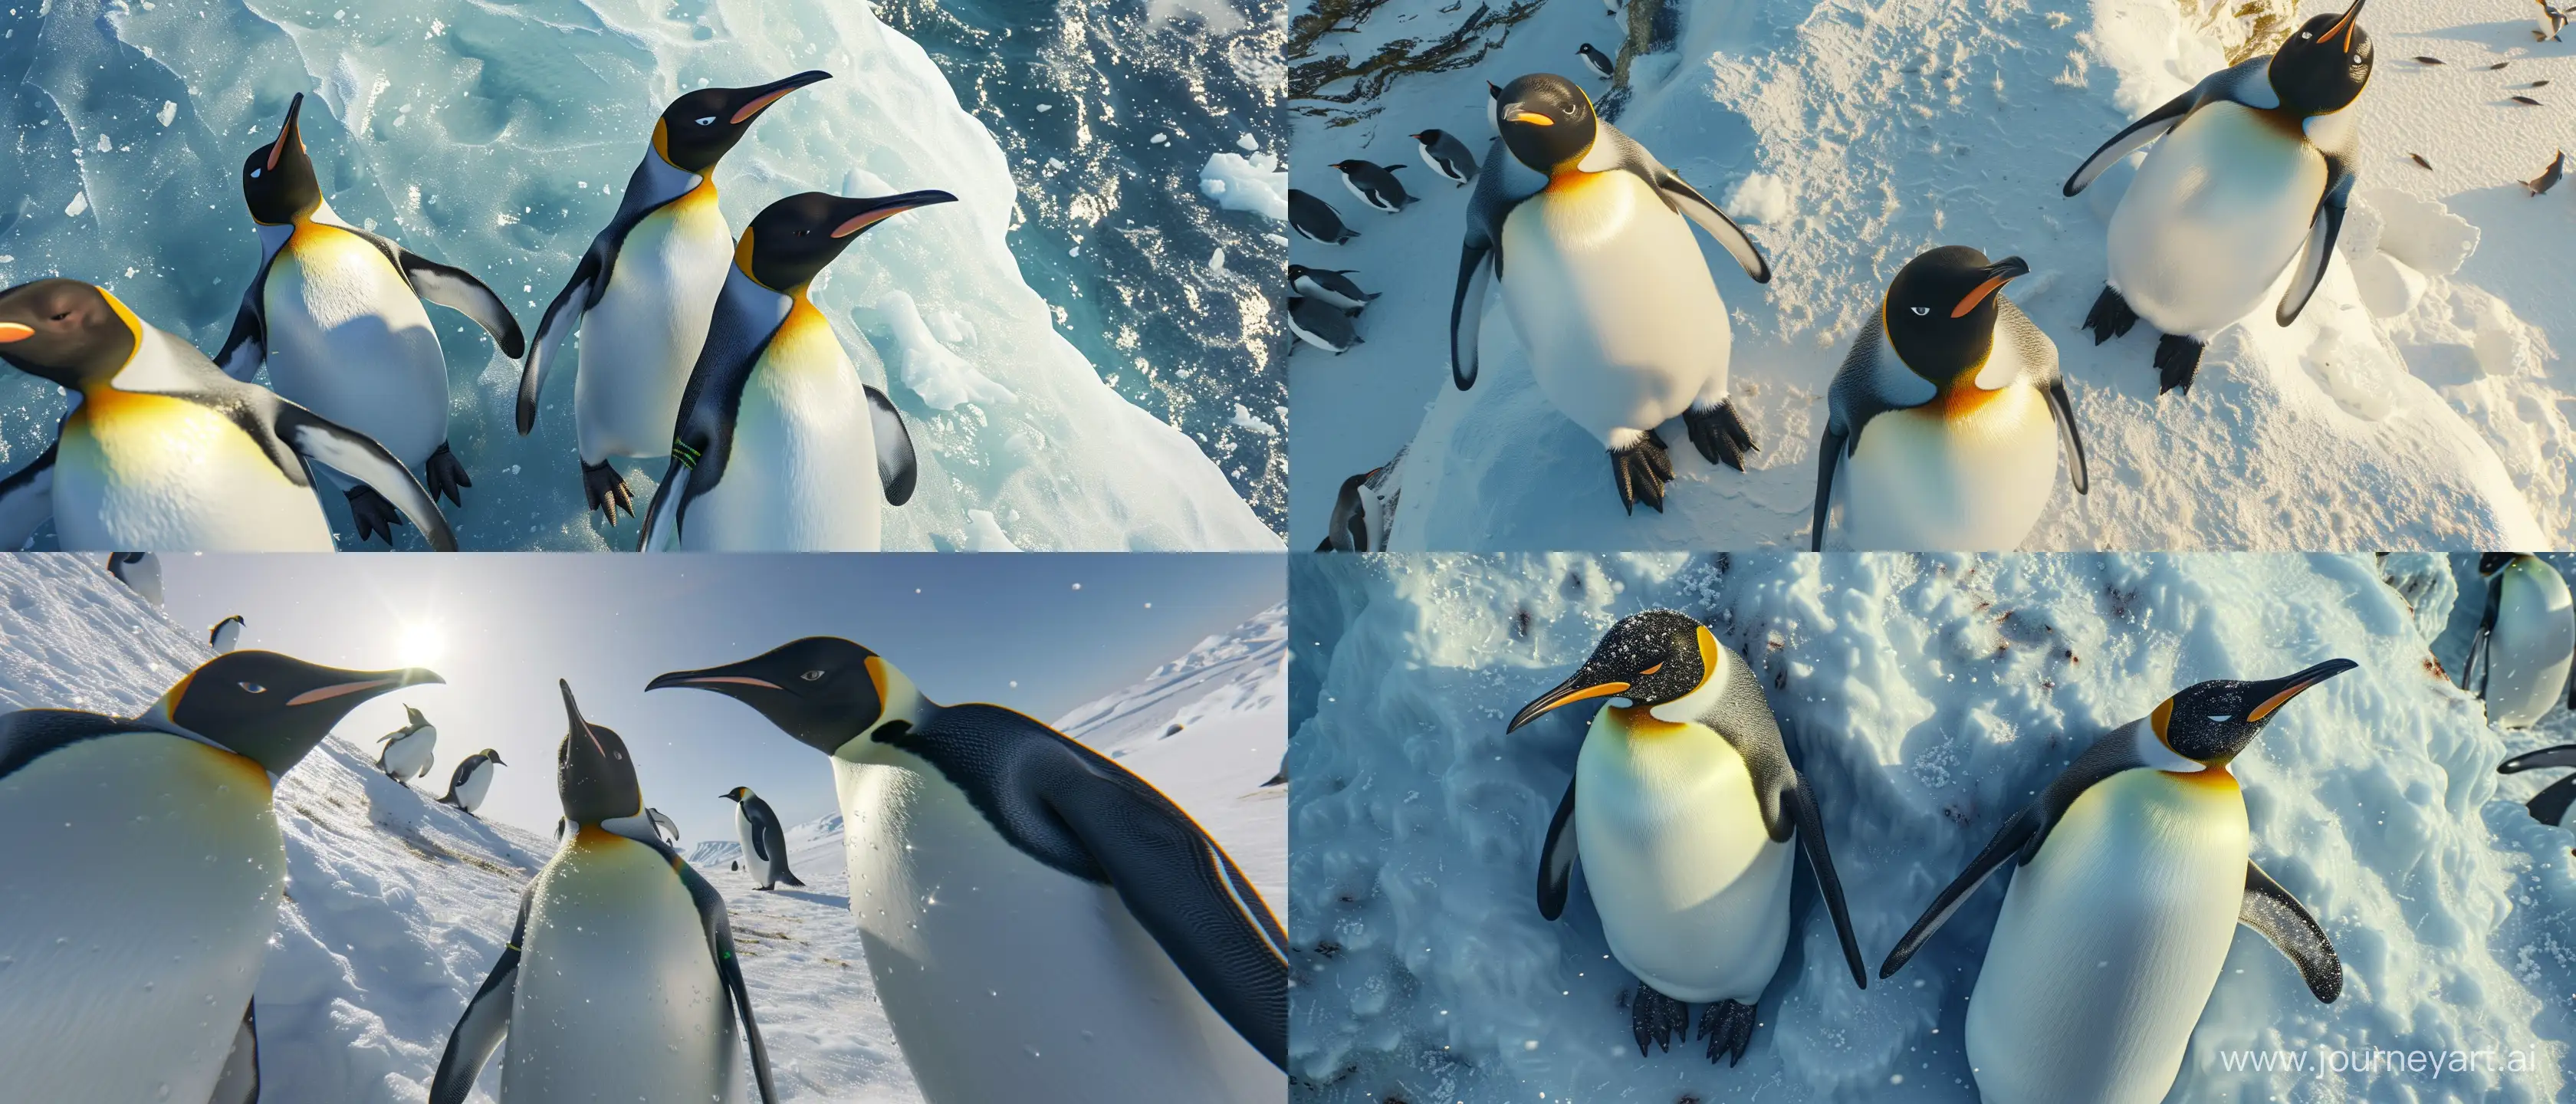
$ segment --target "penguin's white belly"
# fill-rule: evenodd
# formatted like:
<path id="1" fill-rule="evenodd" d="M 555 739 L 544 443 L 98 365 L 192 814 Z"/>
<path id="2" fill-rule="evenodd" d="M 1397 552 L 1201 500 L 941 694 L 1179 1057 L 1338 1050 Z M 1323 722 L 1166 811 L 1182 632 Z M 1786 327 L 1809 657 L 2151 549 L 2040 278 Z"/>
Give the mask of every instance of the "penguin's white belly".
<path id="1" fill-rule="evenodd" d="M 468 774 L 464 780 L 454 786 L 452 796 L 457 803 L 468 812 L 477 810 L 484 800 L 492 781 L 493 767 L 487 762 Z"/>
<path id="2" fill-rule="evenodd" d="M 339 228 L 317 223 L 300 226 L 273 262 L 264 290 L 268 370 L 274 391 L 325 418 L 375 439 L 399 460 L 417 470 L 448 436 L 449 385 L 440 343 L 416 292 L 374 245 Z"/>
<path id="3" fill-rule="evenodd" d="M 383 753 L 382 761 L 388 774 L 401 779 L 416 778 L 426 774 L 432 762 L 436 738 L 433 730 L 426 729 L 391 741 Z"/>
<path id="4" fill-rule="evenodd" d="M 1686 220 L 1666 206 L 1643 180 L 1622 170 L 1563 179 L 1516 207 L 1505 221 L 1502 236 L 1502 295 L 1541 390 L 1560 411 L 1606 444 L 1613 430 L 1647 431 L 1682 413 L 1701 393 L 1723 394 L 1731 343 L 1728 315 Z"/>
<path id="5" fill-rule="evenodd" d="M 594 828 L 579 829 L 538 878 L 518 973 L 500 1096 L 501 1104 L 703 1104 L 739 1100 L 743 1078 L 735 1020 L 692 900 L 668 860 L 646 845 Z"/>
<path id="6" fill-rule="evenodd" d="M 1575 825 L 1579 860 L 1613 957 L 1660 993 L 1692 1004 L 1730 999 L 1752 1004 L 1776 972 L 1787 941 L 1792 841 L 1773 841 L 1763 823 L 1748 768 L 1734 748 L 1709 727 L 1655 722 L 1642 710 L 1602 709 L 1577 756 Z"/>
<path id="7" fill-rule="evenodd" d="M 326 519 L 311 487 L 297 486 L 235 422 L 202 404 L 158 395 L 104 391 L 87 396 L 63 428 L 54 479 L 55 521 L 61 544 L 66 550 L 249 551 L 330 551 L 334 547 Z"/>
<path id="8" fill-rule="evenodd" d="M 877 468 L 872 419 L 862 382 L 827 322 L 813 309 L 800 303 L 781 325 L 743 387 L 723 472 L 715 488 L 690 500 L 680 540 L 685 551 L 876 551 L 880 548 L 883 494 Z"/>
<path id="9" fill-rule="evenodd" d="M 9 1099 L 30 1101 L 199 1102 L 209 1098 L 261 969 L 266 944 L 274 930 L 286 862 L 265 773 L 251 760 L 169 734 L 137 733 L 92 739 L 48 754 L 0 782 L 0 931 L 0 1063 Z"/>
<path id="10" fill-rule="evenodd" d="M 1882 413 L 1863 426 L 1856 451 L 1843 463 L 1844 536 L 1854 550 L 1936 550 L 2007 551 L 2016 548 L 2033 527 L 2053 493 L 2059 436 L 2049 407 L 2038 389 L 2016 383 L 1994 392 L 1957 416 L 1945 416 L 1939 404 Z"/>
<path id="11" fill-rule="evenodd" d="M 758 858 L 753 825 L 737 806 L 737 829 L 741 850 L 741 862 L 745 870 L 750 872 L 756 880 L 766 881 L 767 861 Z"/>
<path id="12" fill-rule="evenodd" d="M 2571 663 L 2576 655 L 2576 614 L 2566 582 L 2553 571 L 2518 562 L 2510 566 L 2489 642 L 2486 700 L 2490 721 L 2505 727 L 2528 727 L 2565 699 Z"/>
<path id="13" fill-rule="evenodd" d="M 2194 113 L 2153 147 L 2112 217 L 2108 241 L 2109 279 L 2141 317 L 2167 334 L 2208 335 L 2254 312 L 2264 293 L 2297 254 L 2308 233 L 2327 178 L 2323 158 L 2300 134 L 2280 128 L 2256 111 L 2233 103 L 2214 103 Z"/>
<path id="14" fill-rule="evenodd" d="M 2182 776 L 2140 767 L 2098 783 L 2076 800 L 2030 864 L 2015 870 L 1967 1011 L 1965 1047 L 1986 1104 L 2153 1104 L 2165 1098 L 2227 957 L 2239 914 L 2250 844 L 2241 793 L 2231 776 Z"/>
<path id="15" fill-rule="evenodd" d="M 1109 888 L 1057 872 L 1012 847 L 931 767 L 833 762 L 844 820 L 850 899 L 876 989 L 913 1076 L 930 1104 L 1039 1100 L 1062 1104 L 1123 1104 L 1143 1100 L 1239 1104 L 1275 1104 L 1286 1090 L 1285 1078 L 1210 1007 Z"/>
<path id="16" fill-rule="evenodd" d="M 578 446 L 585 463 L 597 463 L 611 456 L 662 457 L 670 453 L 681 399 L 706 336 L 713 309 L 731 263 L 734 242 L 711 188 L 702 188 L 670 203 L 633 227 L 625 238 L 601 299 L 582 320 L 575 394 Z"/>

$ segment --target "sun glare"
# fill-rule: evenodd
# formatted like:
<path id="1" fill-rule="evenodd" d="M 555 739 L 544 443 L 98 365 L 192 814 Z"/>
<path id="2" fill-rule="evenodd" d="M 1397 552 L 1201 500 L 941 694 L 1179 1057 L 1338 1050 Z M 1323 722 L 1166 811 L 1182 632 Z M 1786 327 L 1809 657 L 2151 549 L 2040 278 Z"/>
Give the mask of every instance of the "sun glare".
<path id="1" fill-rule="evenodd" d="M 404 626 L 400 632 L 397 647 L 400 662 L 407 666 L 422 667 L 431 666 L 442 658 L 446 643 L 444 631 L 436 624 L 418 623 Z"/>

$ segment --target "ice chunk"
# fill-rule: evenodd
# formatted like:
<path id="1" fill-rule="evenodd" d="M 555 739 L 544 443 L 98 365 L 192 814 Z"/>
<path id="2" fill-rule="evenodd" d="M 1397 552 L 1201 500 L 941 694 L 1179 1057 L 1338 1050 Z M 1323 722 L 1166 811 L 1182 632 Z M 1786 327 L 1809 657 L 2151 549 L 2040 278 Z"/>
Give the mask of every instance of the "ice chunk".
<path id="1" fill-rule="evenodd" d="M 1777 225 L 1787 219 L 1791 211 L 1791 199 L 1785 183 L 1776 177 L 1761 173 L 1754 173 L 1745 177 L 1732 188 L 1724 201 L 1724 209 L 1734 220 Z"/>
<path id="2" fill-rule="evenodd" d="M 976 552 L 1013 552 L 1021 550 L 1010 541 L 990 511 L 971 509 L 967 512 L 969 519 L 968 545 L 966 550 Z"/>
<path id="3" fill-rule="evenodd" d="M 1274 435 L 1278 432 L 1275 427 L 1252 414 L 1244 404 L 1235 403 L 1232 424 L 1236 427 L 1264 435 Z"/>
<path id="4" fill-rule="evenodd" d="M 1011 390 L 989 379 L 963 358 L 944 347 L 924 321 L 910 293 L 889 290 L 867 312 L 880 323 L 895 347 L 895 360 L 902 384 L 935 409 L 948 410 L 966 403 L 987 403 L 1007 401 L 1015 397 Z"/>
<path id="5" fill-rule="evenodd" d="M 1201 190 L 1225 209 L 1254 212 L 1283 223 L 1287 217 L 1288 174 L 1273 154 L 1257 152 L 1248 157 L 1219 151 L 1210 157 L 1201 174 Z"/>

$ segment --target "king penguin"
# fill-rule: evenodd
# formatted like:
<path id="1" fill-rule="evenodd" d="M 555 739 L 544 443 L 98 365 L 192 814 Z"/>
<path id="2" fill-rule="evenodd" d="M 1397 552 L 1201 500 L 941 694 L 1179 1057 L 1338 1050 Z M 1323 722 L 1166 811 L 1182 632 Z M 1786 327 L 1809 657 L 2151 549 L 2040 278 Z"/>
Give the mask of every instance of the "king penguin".
<path id="1" fill-rule="evenodd" d="M 234 380 L 186 341 L 151 327 L 106 290 L 70 279 L 46 279 L 0 291 L 0 360 L 76 393 L 76 403 L 60 424 L 55 444 L 28 465 L 0 480 L 0 548 L 20 548 L 48 518 L 66 550 L 249 551 L 332 551 L 332 533 L 315 494 L 309 464 L 315 461 L 373 488 L 419 527 L 433 550 L 454 551 L 454 533 L 417 478 L 379 443 L 252 383 Z"/>
<path id="2" fill-rule="evenodd" d="M 1965 1050 L 1986 1104 L 2153 1104 L 2168 1097 L 2193 1031 L 2220 978 L 2237 924 L 2253 927 L 2290 959 L 2317 1000 L 2331 1004 L 2343 990 L 2341 963 L 2323 928 L 2297 900 L 2251 861 L 2246 801 L 2228 766 L 2290 699 L 2358 664 L 2337 658 L 2275 680 L 2201 682 L 2180 691 L 2144 717 L 2100 735 L 2026 807 L 2014 813 L 1894 947 L 1878 973 L 1891 978 L 1987 878 L 2010 861 L 2015 868 L 1967 1009 Z"/>
<path id="3" fill-rule="evenodd" d="M 707 322 L 727 279 L 734 238 L 718 206 L 712 171 L 764 111 L 794 90 L 828 79 L 831 74 L 810 70 L 758 87 L 698 89 L 673 99 L 656 122 L 650 146 L 628 181 L 616 213 L 584 251 L 571 277 L 547 307 L 523 365 L 516 410 L 516 427 L 523 437 L 534 428 L 540 389 L 574 331 L 581 335 L 574 400 L 577 441 L 586 503 L 613 525 L 620 509 L 633 514 L 633 494 L 608 462 L 611 457 L 649 458 L 665 455 L 683 392 L 707 335 Z"/>
<path id="4" fill-rule="evenodd" d="M 240 615 L 231 615 L 216 624 L 209 630 L 209 647 L 217 654 L 229 653 L 236 648 L 246 623 Z"/>
<path id="5" fill-rule="evenodd" d="M 469 814 L 475 813 L 487 796 L 497 766 L 507 765 L 495 749 L 487 748 L 465 758 L 453 771 L 449 791 L 439 801 L 456 807 Z"/>
<path id="6" fill-rule="evenodd" d="M 913 445 L 902 418 L 884 392 L 863 383 L 828 321 L 807 297 L 811 280 L 865 231 L 897 213 L 956 200 L 949 192 L 925 190 L 878 198 L 844 198 L 811 191 L 779 200 L 761 212 L 744 232 L 681 404 L 666 470 L 645 517 L 642 549 L 705 551 L 878 551 L 883 506 L 908 502 L 919 475 Z"/>
<path id="7" fill-rule="evenodd" d="M 147 552 L 115 552 L 108 557 L 105 567 L 108 574 L 157 609 L 163 605 L 163 596 L 158 555 Z"/>
<path id="8" fill-rule="evenodd" d="M 236 651 L 202 663 L 136 718 L 33 708 L 0 716 L 0 870 L 0 1022 L 0 1064 L 14 1100 L 245 1104 L 258 1098 L 258 1045 L 251 999 L 278 916 L 288 866 L 272 789 L 353 707 L 399 687 L 441 681 L 425 670 L 355 671 L 328 668 L 266 651 Z"/>
<path id="9" fill-rule="evenodd" d="M 2570 808 L 2576 805 L 2576 775 L 2568 775 L 2544 787 L 2525 803 L 2533 817 L 2544 823 L 2560 826 L 2567 825 Z M 2538 750 L 2513 757 L 2499 765 L 2498 773 L 2509 774 L 2535 769 L 2576 767 L 2576 744 L 2568 744 Z"/>
<path id="10" fill-rule="evenodd" d="M 2000 289 L 2030 269 L 2018 256 L 1994 262 L 1970 246 L 1944 246 L 1914 257 L 1891 282 L 1878 312 L 1862 330 L 1831 384 L 1827 425 L 1821 445 L 1810 550 L 1822 550 L 1838 465 L 1845 485 L 1844 537 L 1854 550 L 2009 550 L 2019 547 L 2049 501 L 2061 440 L 2073 488 L 2084 495 L 2089 484 L 2081 439 L 2053 343 Z"/>
<path id="11" fill-rule="evenodd" d="M 2205 345 L 2218 332 L 2252 312 L 2286 266 L 2292 275 L 2273 317 L 2280 327 L 2295 321 L 2324 277 L 2359 172 L 2360 126 L 2353 104 L 2373 73 L 2373 47 L 2357 21 L 2367 0 L 2355 0 L 2344 13 L 2313 16 L 2273 54 L 2255 57 L 2209 76 L 2115 135 L 2081 165 L 2063 186 L 2064 196 L 2075 197 L 2115 162 L 2157 141 L 2120 201 L 2109 228 L 2107 285 L 2085 320 L 2097 344 L 2127 333 L 2141 317 L 2164 333 L 2155 355 L 2160 393 L 2189 388 Z"/>
<path id="12" fill-rule="evenodd" d="M 1618 621 L 1573 675 L 1526 706 L 1511 721 L 1507 733 L 1574 701 L 1613 699 L 1593 716 L 1570 781 L 1540 851 L 1536 884 L 1540 914 L 1553 921 L 1563 913 L 1578 857 L 1612 957 L 1640 980 L 1629 1013 L 1639 1051 L 1690 1039 L 1689 1004 L 1708 1003 L 1697 1029 L 1709 1060 L 1740 1061 L 1750 1042 L 1758 998 L 1777 972 L 1789 938 L 1793 848 L 1803 853 L 1830 913 L 1856 986 L 1866 989 L 1864 968 L 1827 843 L 1813 787 L 1792 763 L 1762 686 L 1749 665 L 1693 618 L 1657 608 Z"/>
<path id="13" fill-rule="evenodd" d="M 742 701 L 794 738 L 831 758 L 844 822 L 851 905 L 878 995 L 909 1068 L 930 1104 L 1031 1100 L 1083 1104 L 1162 1100 L 1253 1104 L 1278 1101 L 1286 1088 L 1287 978 L 1284 935 L 1263 900 L 1220 846 L 1173 802 L 1119 765 L 1033 719 L 997 705 L 937 705 L 883 657 L 844 639 L 815 637 L 730 665 L 660 675 L 648 688 L 702 688 Z"/>
<path id="14" fill-rule="evenodd" d="M 764 891 L 772 890 L 778 882 L 800 887 L 805 885 L 789 870 L 783 826 L 769 805 L 746 787 L 737 787 L 721 796 L 737 803 L 737 830 L 742 850 L 739 865 L 748 868 Z"/>
<path id="15" fill-rule="evenodd" d="M 1470 202 L 1451 320 L 1452 381 L 1463 391 L 1477 380 L 1479 337 L 1488 285 L 1499 281 L 1505 310 L 1528 352 L 1535 382 L 1554 405 L 1606 447 L 1621 503 L 1629 513 L 1640 500 L 1659 511 L 1674 468 L 1656 427 L 1680 415 L 1695 446 L 1708 461 L 1742 469 L 1744 454 L 1757 448 L 1727 398 L 1731 334 L 1726 309 L 1688 227 L 1694 222 L 1721 244 L 1756 283 L 1768 283 L 1772 269 L 1738 225 L 1635 141 L 1597 117 L 1589 96 L 1563 76 L 1531 73 L 1500 90 L 1497 120 L 1503 141 L 1489 157 Z"/>
<path id="16" fill-rule="evenodd" d="M 722 896 L 663 840 L 650 820 L 628 749 L 615 731 L 586 721 L 567 682 L 559 682 L 570 729 L 558 748 L 558 788 L 565 826 L 557 852 L 524 891 L 516 925 L 493 967 L 452 1031 L 429 1091 L 429 1104 L 462 1104 L 505 1034 L 510 1040 L 496 1100 L 501 1104 L 584 1101 L 642 1104 L 727 1104 L 742 1099 L 744 1045 L 762 1104 L 776 1101 L 770 1065 L 755 1021 Z"/>
<path id="17" fill-rule="evenodd" d="M 425 776 L 433 764 L 437 730 L 417 708 L 405 704 L 407 719 L 403 726 L 379 738 L 381 748 L 374 765 L 393 780 L 404 783 Z"/>
<path id="18" fill-rule="evenodd" d="M 2576 710 L 2576 685 L 2569 680 L 2571 667 L 2576 667 L 2576 613 L 2566 581 L 2554 567 L 2538 557 L 2526 554 L 2486 553 L 2481 555 L 2480 572 L 2489 577 L 2480 622 L 2471 640 L 2461 676 L 2462 688 L 2474 687 L 2486 703 L 2489 721 L 2506 729 L 2532 726 L 2563 698 Z"/>
<path id="19" fill-rule="evenodd" d="M 374 439 L 424 479 L 430 495 L 458 502 L 472 479 L 449 445 L 448 365 L 422 299 L 460 311 L 487 331 L 504 356 L 517 360 L 525 351 L 520 326 L 506 306 L 484 283 L 465 270 L 423 258 L 381 235 L 349 225 L 332 211 L 320 187 L 298 125 L 303 93 L 295 95 L 276 139 L 252 152 L 243 164 L 241 186 L 262 247 L 262 258 L 215 362 L 235 379 L 248 380 L 266 363 L 271 388 L 285 398 Z M 390 502 L 366 485 L 342 482 L 360 541 L 381 532 L 389 542 L 399 516 Z"/>

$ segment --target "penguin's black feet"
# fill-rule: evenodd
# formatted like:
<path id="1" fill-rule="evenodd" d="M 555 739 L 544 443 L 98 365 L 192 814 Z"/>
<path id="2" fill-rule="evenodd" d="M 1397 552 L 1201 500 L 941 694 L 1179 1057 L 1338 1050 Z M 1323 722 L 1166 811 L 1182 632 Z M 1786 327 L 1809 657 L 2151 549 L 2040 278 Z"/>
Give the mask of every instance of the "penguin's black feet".
<path id="1" fill-rule="evenodd" d="M 1727 400 L 1723 400 L 1708 410 L 1688 409 L 1682 415 L 1691 440 L 1703 457 L 1713 463 L 1721 463 L 1740 471 L 1744 470 L 1744 454 L 1759 450 Z"/>
<path id="2" fill-rule="evenodd" d="M 372 488 L 362 484 L 347 491 L 346 495 L 359 540 L 364 542 L 380 534 L 390 547 L 393 541 L 393 529 L 404 523 L 404 519 L 390 501 Z"/>
<path id="3" fill-rule="evenodd" d="M 472 487 L 470 477 L 461 462 L 454 455 L 448 443 L 442 442 L 429 458 L 426 467 L 426 487 L 433 501 L 443 496 L 462 507 L 461 489 Z"/>
<path id="4" fill-rule="evenodd" d="M 1633 514 L 1635 505 L 1642 501 L 1659 513 L 1663 512 L 1664 487 L 1675 477 L 1667 446 L 1654 431 L 1649 430 L 1630 448 L 1609 450 L 1609 455 L 1614 471 L 1614 479 L 1626 513 Z"/>
<path id="5" fill-rule="evenodd" d="M 614 526 L 618 520 L 618 510 L 623 509 L 628 517 L 634 517 L 633 496 L 624 479 L 609 463 L 603 461 L 595 465 L 586 463 L 581 466 L 588 509 L 602 512 L 608 524 Z"/>
<path id="6" fill-rule="evenodd" d="M 2159 395 L 2178 390 L 2188 393 L 2205 347 L 2203 343 L 2182 335 L 2166 335 L 2160 341 L 2153 360 L 2159 373 Z"/>
<path id="7" fill-rule="evenodd" d="M 1707 1041 L 1707 1057 L 1714 1065 L 1724 1054 L 1730 1067 L 1735 1066 L 1746 1052 L 1755 1023 L 1755 1006 L 1731 1000 L 1723 1000 L 1706 1009 L 1699 1023 L 1698 1036 Z"/>
<path id="8" fill-rule="evenodd" d="M 2096 346 L 2116 337 L 2126 336 L 2139 319 L 2119 292 L 2106 285 L 2084 321 L 2084 326 L 2093 331 Z"/>
<path id="9" fill-rule="evenodd" d="M 1642 1057 L 1648 1054 L 1649 1043 L 1668 1051 L 1674 1038 L 1688 1041 L 1690 1028 L 1688 1005 L 1661 993 L 1641 981 L 1631 1002 L 1632 1029 Z"/>

